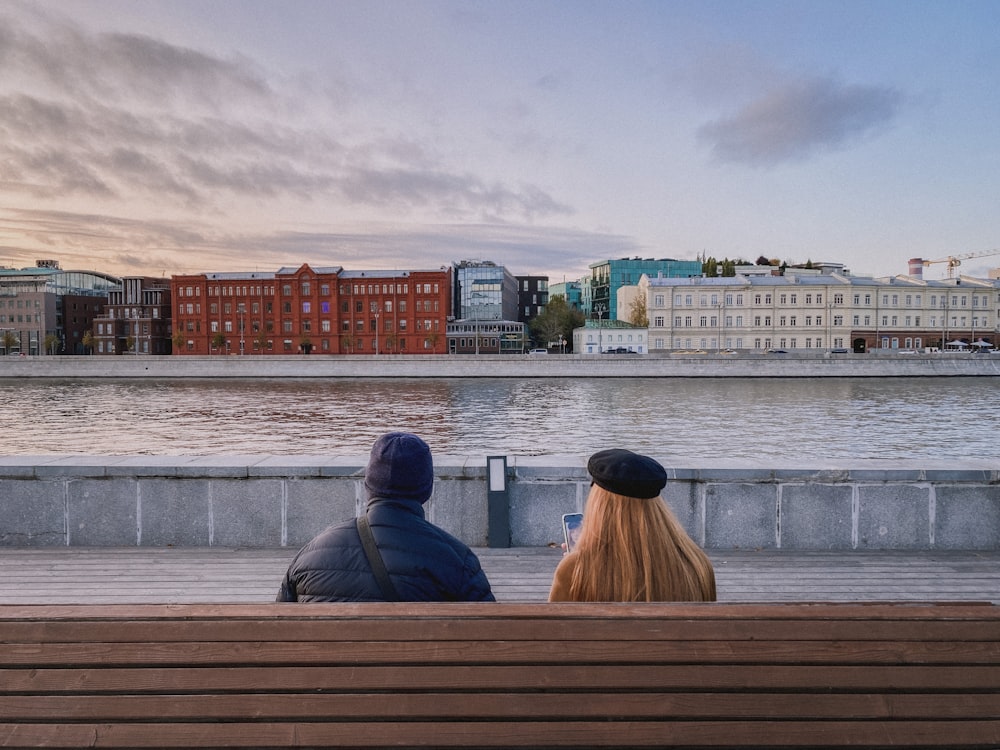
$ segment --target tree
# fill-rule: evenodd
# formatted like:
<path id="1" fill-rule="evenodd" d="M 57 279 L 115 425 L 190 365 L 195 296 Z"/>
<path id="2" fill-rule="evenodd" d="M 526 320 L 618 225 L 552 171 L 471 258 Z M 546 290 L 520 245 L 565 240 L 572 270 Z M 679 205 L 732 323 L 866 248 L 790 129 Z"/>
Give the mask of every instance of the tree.
<path id="1" fill-rule="evenodd" d="M 313 346 L 311 339 L 307 336 L 303 336 L 300 340 L 299 347 L 300 351 L 304 354 L 310 354 L 312 350 Z"/>
<path id="2" fill-rule="evenodd" d="M 263 331 L 258 331 L 256 335 L 253 340 L 253 347 L 263 352 L 267 346 L 267 334 Z"/>
<path id="3" fill-rule="evenodd" d="M 440 334 L 437 332 L 428 332 L 425 337 L 425 341 L 428 343 L 432 353 L 436 353 L 437 345 L 440 339 Z"/>
<path id="4" fill-rule="evenodd" d="M 186 341 L 186 337 L 183 331 L 179 330 L 172 334 L 171 341 L 174 353 L 177 353 L 181 351 Z"/>
<path id="5" fill-rule="evenodd" d="M 628 321 L 632 326 L 642 328 L 648 327 L 647 303 L 646 296 L 642 294 L 636 294 L 629 307 L 628 316 Z"/>
<path id="6" fill-rule="evenodd" d="M 5 330 L 0 338 L 3 344 L 4 351 L 9 354 L 14 347 L 19 347 L 20 343 L 18 336 L 12 330 Z"/>
<path id="7" fill-rule="evenodd" d="M 702 273 L 708 277 L 715 277 L 719 276 L 726 277 L 734 277 L 736 274 L 736 265 L 749 265 L 747 262 L 739 259 L 733 260 L 728 259 L 720 260 L 710 256 L 703 261 L 702 268 Z"/>
<path id="8" fill-rule="evenodd" d="M 585 320 L 583 313 L 570 306 L 563 295 L 554 295 L 549 300 L 546 309 L 530 322 L 530 330 L 536 342 L 546 344 L 564 339 L 572 344 L 572 329 L 582 326 Z"/>
<path id="9" fill-rule="evenodd" d="M 84 331 L 81 342 L 84 348 L 84 353 L 93 353 L 95 342 L 95 338 L 91 330 Z"/>
<path id="10" fill-rule="evenodd" d="M 224 335 L 221 331 L 214 334 L 211 339 L 211 345 L 213 348 L 221 350 L 224 345 L 226 340 Z"/>
<path id="11" fill-rule="evenodd" d="M 61 340 L 59 336 L 53 333 L 50 333 L 45 336 L 44 343 L 45 349 L 48 354 L 52 355 L 56 354 L 58 348 L 61 343 Z"/>

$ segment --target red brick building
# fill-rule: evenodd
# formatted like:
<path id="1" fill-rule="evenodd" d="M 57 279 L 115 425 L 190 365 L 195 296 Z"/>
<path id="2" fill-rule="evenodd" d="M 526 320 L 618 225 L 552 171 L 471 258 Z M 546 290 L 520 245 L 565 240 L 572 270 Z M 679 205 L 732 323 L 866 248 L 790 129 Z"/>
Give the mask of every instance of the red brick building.
<path id="1" fill-rule="evenodd" d="M 297 268 L 285 267 L 273 273 L 245 272 L 173 276 L 171 285 L 174 303 L 175 354 L 293 354 L 297 353 L 350 354 L 358 353 L 443 354 L 447 351 L 445 334 L 451 295 L 451 268 L 432 271 L 346 271 L 339 266 L 311 268 L 307 263 Z"/>

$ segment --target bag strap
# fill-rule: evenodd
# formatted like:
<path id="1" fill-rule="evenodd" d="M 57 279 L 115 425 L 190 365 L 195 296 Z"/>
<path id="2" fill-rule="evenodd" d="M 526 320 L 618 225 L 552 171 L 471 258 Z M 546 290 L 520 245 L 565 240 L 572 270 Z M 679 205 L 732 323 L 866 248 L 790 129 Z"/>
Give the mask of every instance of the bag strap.
<path id="1" fill-rule="evenodd" d="M 401 601 L 398 593 L 390 578 L 374 537 L 366 514 L 356 519 L 356 523 L 363 548 L 385 601 L 390 602 L 396 602 Z"/>

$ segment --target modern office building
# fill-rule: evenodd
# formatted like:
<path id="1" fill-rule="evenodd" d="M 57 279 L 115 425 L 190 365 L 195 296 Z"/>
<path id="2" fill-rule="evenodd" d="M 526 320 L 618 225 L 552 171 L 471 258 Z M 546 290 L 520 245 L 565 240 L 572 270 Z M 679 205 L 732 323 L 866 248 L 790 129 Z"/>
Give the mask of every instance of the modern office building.
<path id="1" fill-rule="evenodd" d="M 307 264 L 297 267 L 284 267 L 275 272 L 214 273 L 172 277 L 175 331 L 176 354 L 292 354 L 301 353 L 340 354 L 442 354 L 446 352 L 446 330 L 451 298 L 451 271 L 447 267 L 425 271 L 347 271 L 338 266 L 313 268 Z"/>
<path id="2" fill-rule="evenodd" d="M 569 282 L 561 282 L 549 285 L 549 298 L 561 295 L 570 307 L 577 310 L 583 310 L 582 295 L 582 281 L 571 281 Z"/>
<path id="3" fill-rule="evenodd" d="M 639 285 L 647 297 L 650 351 L 701 349 L 765 350 L 790 350 L 917 351 L 928 348 L 962 348 L 1000 344 L 997 325 L 1000 302 L 1000 283 L 968 277 L 935 281 L 903 276 L 882 278 L 856 277 L 845 273 L 787 269 L 784 276 L 756 275 L 715 278 L 643 278 Z"/>
<path id="4" fill-rule="evenodd" d="M 454 264 L 454 303 L 453 314 L 456 319 L 485 320 L 518 320 L 518 302 L 519 296 L 517 279 L 509 270 L 490 261 L 476 261 L 464 260 Z"/>
<path id="5" fill-rule="evenodd" d="M 92 329 L 94 354 L 142 354 L 165 355 L 171 353 L 172 315 L 170 279 L 135 276 L 122 278 L 121 287 L 108 292 L 106 304 L 101 314 L 94 318 Z"/>
<path id="6" fill-rule="evenodd" d="M 644 259 L 636 257 L 600 261 L 589 266 L 591 272 L 589 294 L 583 294 L 584 314 L 599 320 L 617 320 L 623 317 L 617 306 L 617 290 L 623 286 L 637 285 L 643 275 L 651 277 L 681 278 L 700 277 L 702 273 L 702 265 L 700 261 L 686 261 L 670 259 Z"/>
<path id="7" fill-rule="evenodd" d="M 470 353 L 513 353 L 523 351 L 526 346 L 526 326 L 519 318 L 519 288 L 517 279 L 509 270 L 490 261 L 463 260 L 454 264 L 453 319 L 448 322 L 447 331 L 448 352 L 453 354 Z"/>
<path id="8" fill-rule="evenodd" d="M 528 324 L 543 311 L 548 303 L 549 295 L 548 276 L 517 276 L 516 280 L 518 291 L 518 321 Z"/>
<path id="9" fill-rule="evenodd" d="M 109 292 L 119 287 L 120 278 L 99 272 L 79 270 L 63 271 L 57 261 L 39 260 L 35 267 L 22 269 L 0 268 L 0 354 L 20 353 L 25 355 L 84 354 L 84 338 L 104 306 Z"/>

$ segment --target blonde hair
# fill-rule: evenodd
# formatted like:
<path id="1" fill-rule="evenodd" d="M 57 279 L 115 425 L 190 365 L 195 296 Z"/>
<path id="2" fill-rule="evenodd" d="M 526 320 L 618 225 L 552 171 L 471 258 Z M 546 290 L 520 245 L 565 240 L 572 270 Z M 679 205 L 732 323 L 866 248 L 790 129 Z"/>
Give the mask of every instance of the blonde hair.
<path id="1" fill-rule="evenodd" d="M 568 597 L 569 601 L 716 601 L 716 590 L 714 571 L 708 558 L 688 535 L 661 497 L 642 499 L 615 494 L 594 484 L 588 497 L 581 534 L 572 554 L 577 557 L 569 586 Z"/>

